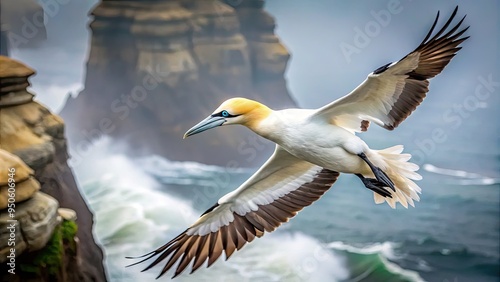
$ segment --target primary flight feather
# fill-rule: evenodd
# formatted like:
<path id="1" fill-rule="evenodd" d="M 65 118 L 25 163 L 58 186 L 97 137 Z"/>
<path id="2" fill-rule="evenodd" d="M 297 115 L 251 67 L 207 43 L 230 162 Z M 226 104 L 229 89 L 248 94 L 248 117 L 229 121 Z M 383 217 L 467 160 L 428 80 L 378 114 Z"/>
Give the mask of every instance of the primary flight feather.
<path id="1" fill-rule="evenodd" d="M 276 143 L 275 152 L 261 168 L 238 188 L 222 197 L 193 224 L 170 242 L 143 256 L 145 258 L 134 265 L 156 257 L 144 271 L 166 260 L 158 278 L 171 268 L 175 269 L 174 277 L 180 274 L 192 263 L 192 273 L 207 261 L 210 267 L 224 252 L 227 258 L 256 237 L 261 237 L 266 232 L 271 232 L 294 216 L 302 209 L 320 198 L 336 181 L 340 173 L 349 173 L 357 175 L 366 187 L 374 192 L 375 203 L 387 202 L 393 209 L 398 202 L 405 207 L 419 200 L 420 187 L 412 181 L 421 179 L 417 165 L 409 162 L 411 155 L 402 153 L 403 146 L 399 145 L 382 150 L 372 150 L 354 133 L 368 130 L 370 121 L 391 131 L 411 114 L 427 95 L 429 79 L 440 73 L 460 49 L 459 45 L 469 37 L 461 37 L 469 27 L 459 30 L 465 16 L 449 29 L 457 13 L 458 6 L 442 28 L 433 35 L 439 16 L 439 11 L 430 30 L 420 45 L 414 50 L 397 62 L 387 64 L 375 70 L 351 93 L 319 109 L 290 109 L 275 111 L 258 102 L 242 98 L 233 98 L 224 102 L 208 117 L 186 132 L 184 138 L 218 126 L 233 124 L 244 125 L 259 135 Z"/>

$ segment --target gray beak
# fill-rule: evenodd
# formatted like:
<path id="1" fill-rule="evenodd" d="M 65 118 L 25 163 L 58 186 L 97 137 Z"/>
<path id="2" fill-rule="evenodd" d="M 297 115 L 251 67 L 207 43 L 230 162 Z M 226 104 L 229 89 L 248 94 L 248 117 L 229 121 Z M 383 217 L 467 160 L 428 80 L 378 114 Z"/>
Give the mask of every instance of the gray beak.
<path id="1" fill-rule="evenodd" d="M 194 135 L 207 130 L 221 125 L 226 122 L 226 118 L 218 116 L 216 117 L 209 116 L 194 126 L 185 133 L 183 138 L 190 137 L 188 136 Z"/>

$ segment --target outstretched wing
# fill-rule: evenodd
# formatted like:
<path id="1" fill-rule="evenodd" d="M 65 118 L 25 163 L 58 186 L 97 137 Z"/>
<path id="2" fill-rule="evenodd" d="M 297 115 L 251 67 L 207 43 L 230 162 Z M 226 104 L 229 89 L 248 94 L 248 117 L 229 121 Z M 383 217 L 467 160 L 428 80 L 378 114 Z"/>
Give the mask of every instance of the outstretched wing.
<path id="1" fill-rule="evenodd" d="M 410 115 L 423 100 L 428 92 L 429 79 L 440 73 L 460 49 L 459 45 L 469 37 L 461 37 L 468 28 L 457 31 L 464 20 L 465 16 L 452 28 L 444 35 L 457 13 L 458 5 L 444 26 L 431 38 L 433 32 L 439 18 L 439 11 L 430 30 L 420 45 L 413 51 L 397 62 L 384 65 L 368 75 L 367 79 L 349 94 L 317 110 L 313 117 L 327 119 L 329 122 L 355 132 L 366 131 L 370 120 L 389 130 L 393 130 Z"/>
<path id="2" fill-rule="evenodd" d="M 227 259 L 237 250 L 241 249 L 247 242 L 251 242 L 256 237 L 261 237 L 266 232 L 271 232 L 297 214 L 302 208 L 311 204 L 322 196 L 333 184 L 337 179 L 340 173 L 325 169 L 294 157 L 278 145 L 273 155 L 257 172 L 237 189 L 225 195 L 211 208 L 207 211 L 189 228 L 171 241 L 145 256 L 148 256 L 138 263 L 157 257 L 145 270 L 149 269 L 164 260 L 169 258 L 158 277 L 164 274 L 178 262 L 174 277 L 178 275 L 194 260 L 191 273 L 198 269 L 208 259 L 208 266 L 212 265 L 221 255 L 224 250 Z"/>

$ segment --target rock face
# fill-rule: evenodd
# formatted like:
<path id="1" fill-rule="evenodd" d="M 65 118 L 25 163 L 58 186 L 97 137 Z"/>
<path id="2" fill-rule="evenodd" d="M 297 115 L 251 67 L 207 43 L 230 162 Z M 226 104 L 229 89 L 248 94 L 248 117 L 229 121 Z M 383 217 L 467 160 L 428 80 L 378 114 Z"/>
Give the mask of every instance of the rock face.
<path id="1" fill-rule="evenodd" d="M 34 171 L 23 162 L 19 157 L 8 152 L 0 149 L 0 160 L 3 160 L 0 164 L 0 171 L 8 173 L 0 174 L 0 187 L 8 186 L 9 183 L 13 182 L 18 183 L 28 179 L 32 175 L 34 174 Z M 9 174 L 9 170 L 13 170 L 10 176 Z"/>
<path id="2" fill-rule="evenodd" d="M 40 189 L 40 184 L 35 178 L 30 176 L 30 177 L 20 182 L 17 182 L 15 186 L 15 195 L 14 197 L 15 203 L 19 203 L 28 199 L 36 192 Z M 0 186 L 0 209 L 4 209 L 8 207 L 9 185 Z"/>
<path id="3" fill-rule="evenodd" d="M 140 153 L 156 153 L 174 160 L 190 160 L 225 165 L 231 160 L 244 160 L 239 166 L 251 166 L 261 161 L 254 152 L 273 150 L 270 144 L 255 144 L 254 136 L 247 130 L 242 128 L 220 129 L 215 132 L 204 133 L 204 138 L 191 138 L 183 141 L 182 136 L 185 131 L 212 112 L 223 100 L 237 96 L 254 99 L 276 108 L 290 107 L 295 105 L 287 90 L 284 76 L 289 54 L 274 33 L 275 24 L 273 18 L 263 10 L 263 1 L 217 1 L 195 0 L 153 1 L 104 1 L 92 11 L 94 19 L 90 26 L 93 32 L 91 49 L 87 66 L 85 89 L 75 98 L 69 98 L 61 114 L 69 126 L 68 135 L 75 151 L 84 150 L 88 143 L 104 134 L 127 141 L 133 151 Z"/>
<path id="4" fill-rule="evenodd" d="M 34 251 L 43 248 L 49 239 L 56 225 L 56 215 L 54 211 L 57 210 L 58 202 L 52 198 L 42 193 L 36 193 L 40 188 L 39 182 L 32 176 L 34 171 L 30 168 L 18 157 L 4 150 L 0 149 L 0 171 L 2 174 L 0 177 L 0 210 L 5 211 L 0 214 L 0 263 L 7 261 L 13 242 L 16 255 L 20 254 L 26 250 Z"/>
<path id="5" fill-rule="evenodd" d="M 14 106 L 27 103 L 33 100 L 34 95 L 25 90 L 30 85 L 28 81 L 28 77 L 34 74 L 33 70 L 16 61 L 12 60 L 4 56 L 0 56 L 0 107 Z"/>
<path id="6" fill-rule="evenodd" d="M 42 249 L 50 238 L 55 227 L 58 224 L 57 219 L 57 209 L 59 205 L 55 199 L 43 193 L 36 193 L 32 198 L 17 205 L 17 209 L 16 216 L 19 222 L 20 228 L 22 231 L 22 236 L 17 237 L 25 240 L 25 241 L 29 251 L 33 251 Z"/>
<path id="7" fill-rule="evenodd" d="M 37 192 L 28 200 L 21 203 L 16 203 L 14 218 L 10 218 L 8 213 L 5 212 L 0 214 L 0 262 L 3 263 L 6 261 L 11 248 L 8 244 L 12 231 L 8 228 L 11 224 L 10 220 L 15 219 L 16 221 L 14 230 L 15 248 L 16 257 L 18 257 L 23 253 L 36 251 L 42 249 L 50 239 L 54 230 L 59 223 L 57 219 L 57 209 L 59 205 L 57 201 L 53 198 L 44 193 Z"/>
<path id="8" fill-rule="evenodd" d="M 78 215 L 78 237 L 80 242 L 79 257 L 81 264 L 76 274 L 81 281 L 105 281 L 106 277 L 102 263 L 102 252 L 100 248 L 95 242 L 92 234 L 93 216 L 81 195 L 74 179 L 72 172 L 67 163 L 68 156 L 64 134 L 64 124 L 61 118 L 53 114 L 43 106 L 31 99 L 22 101 L 16 100 L 16 96 L 27 92 L 26 88 L 29 84 L 27 78 L 35 72 L 17 61 L 0 55 L 0 149 L 4 150 L 16 155 L 34 171 L 27 168 L 18 170 L 20 175 L 22 170 L 27 170 L 22 176 L 30 175 L 34 172 L 35 180 L 30 178 L 15 185 L 19 190 L 25 181 L 31 181 L 32 191 L 34 183 L 40 183 L 41 191 L 55 198 L 61 207 L 73 209 Z M 2 163 L 2 174 L 7 174 Z M 0 177 L 0 184 L 5 183 L 4 179 Z M 53 210 L 58 210 L 56 205 Z"/>

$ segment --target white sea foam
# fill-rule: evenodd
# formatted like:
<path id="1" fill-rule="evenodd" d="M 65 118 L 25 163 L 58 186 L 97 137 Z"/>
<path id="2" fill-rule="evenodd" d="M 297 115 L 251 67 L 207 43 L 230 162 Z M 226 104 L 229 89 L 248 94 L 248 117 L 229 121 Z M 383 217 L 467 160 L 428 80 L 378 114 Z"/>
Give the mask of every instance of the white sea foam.
<path id="1" fill-rule="evenodd" d="M 386 258 L 394 260 L 398 258 L 394 250 L 398 246 L 396 243 L 390 242 L 376 243 L 369 245 L 361 247 L 357 247 L 349 245 L 339 241 L 335 241 L 326 245 L 330 248 L 337 250 L 347 251 L 352 253 L 365 254 L 375 254 L 380 253 Z"/>
<path id="2" fill-rule="evenodd" d="M 482 175 L 461 170 L 457 170 L 442 168 L 435 166 L 431 164 L 423 164 L 423 169 L 429 172 L 433 172 L 433 173 L 445 175 L 466 178 L 480 178 L 484 177 Z"/>
<path id="3" fill-rule="evenodd" d="M 424 164 L 423 167 L 424 170 L 437 174 L 459 178 L 454 183 L 461 185 L 491 185 L 500 183 L 500 179 L 488 177 L 477 173 L 474 173 L 461 170 L 457 170 L 442 168 L 435 166 L 431 164 Z"/>

